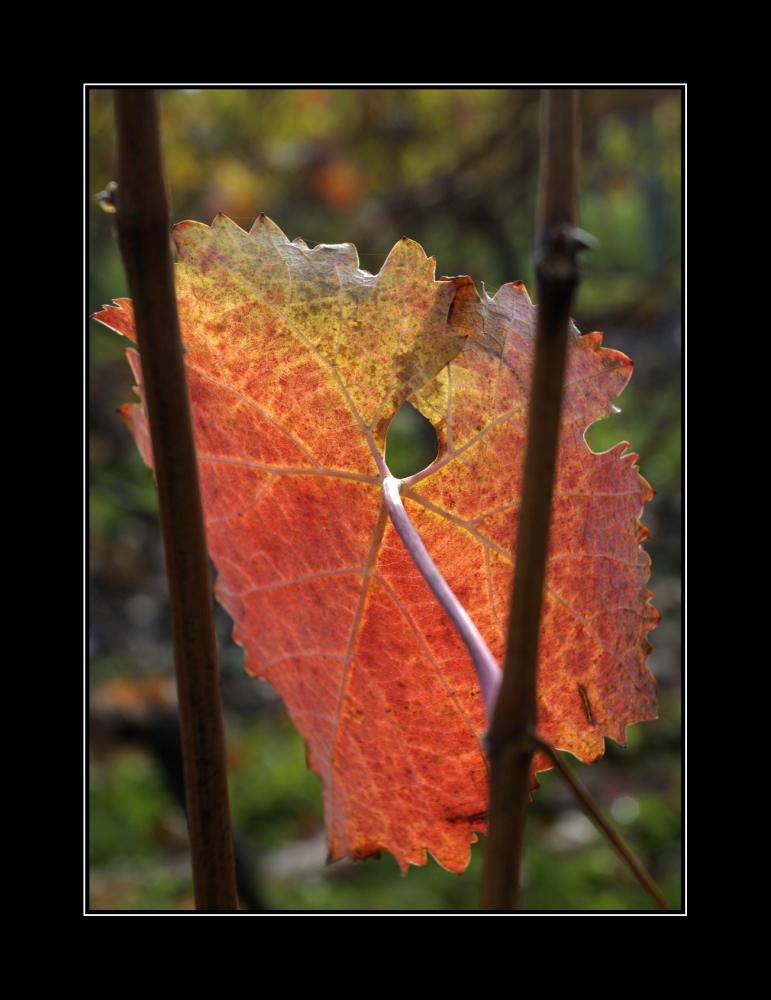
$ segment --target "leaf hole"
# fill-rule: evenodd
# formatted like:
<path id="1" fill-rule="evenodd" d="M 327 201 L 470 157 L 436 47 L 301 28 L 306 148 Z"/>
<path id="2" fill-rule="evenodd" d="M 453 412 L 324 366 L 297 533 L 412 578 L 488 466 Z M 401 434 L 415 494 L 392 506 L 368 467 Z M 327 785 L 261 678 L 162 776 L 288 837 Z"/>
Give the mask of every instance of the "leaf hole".
<path id="1" fill-rule="evenodd" d="M 419 412 L 411 403 L 404 402 L 393 418 L 387 430 L 385 460 L 392 474 L 396 477 L 402 479 L 421 471 L 434 461 L 438 453 L 438 440 L 436 431 L 430 421 Z"/>

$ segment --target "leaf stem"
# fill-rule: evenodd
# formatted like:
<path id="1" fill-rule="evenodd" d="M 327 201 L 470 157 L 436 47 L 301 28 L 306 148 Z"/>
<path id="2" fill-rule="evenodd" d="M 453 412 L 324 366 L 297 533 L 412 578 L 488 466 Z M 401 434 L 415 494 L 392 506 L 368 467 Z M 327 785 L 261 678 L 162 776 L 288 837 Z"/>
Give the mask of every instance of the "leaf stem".
<path id="1" fill-rule="evenodd" d="M 589 815 L 599 827 L 633 873 L 640 884 L 662 910 L 672 910 L 659 888 L 637 859 L 623 838 L 608 821 L 589 792 L 572 769 L 560 755 L 544 741 L 537 737 L 534 742 L 537 747 L 550 757 L 556 768 L 582 804 Z"/>
<path id="2" fill-rule="evenodd" d="M 179 329 L 170 237 L 170 214 L 161 141 L 157 90 L 127 88 L 114 91 L 117 142 L 118 187 L 116 222 L 120 247 L 131 293 L 144 382 L 144 397 L 150 425 L 168 584 L 184 768 L 186 803 L 196 908 L 208 911 L 236 911 L 238 907 L 228 793 L 225 747 L 210 570 L 207 553 L 187 384 Z"/>
<path id="3" fill-rule="evenodd" d="M 424 469 L 407 477 L 402 481 L 406 487 L 411 487 L 436 472 L 440 469 L 455 457 L 450 451 L 440 459 L 436 460 Z"/>
<path id="4" fill-rule="evenodd" d="M 385 477 L 391 475 L 384 458 L 381 454 L 376 445 L 374 439 L 371 429 L 365 430 L 365 436 L 370 449 L 381 477 Z"/>
<path id="5" fill-rule="evenodd" d="M 495 704 L 502 679 L 502 671 L 474 624 L 435 565 L 417 531 L 411 522 L 402 503 L 400 492 L 403 483 L 390 474 L 383 479 L 382 488 L 384 504 L 394 526 L 419 571 L 464 641 L 476 669 L 488 716 L 488 720 L 492 718 Z"/>

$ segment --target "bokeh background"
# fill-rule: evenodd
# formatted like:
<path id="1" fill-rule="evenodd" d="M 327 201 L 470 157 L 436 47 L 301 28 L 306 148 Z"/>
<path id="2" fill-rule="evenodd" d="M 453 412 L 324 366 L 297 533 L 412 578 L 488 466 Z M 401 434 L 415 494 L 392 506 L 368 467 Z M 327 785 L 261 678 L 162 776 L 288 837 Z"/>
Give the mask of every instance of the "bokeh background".
<path id="1" fill-rule="evenodd" d="M 531 260 L 538 160 L 539 94 L 533 89 L 167 90 L 160 96 L 173 219 L 210 222 L 220 210 L 248 231 L 259 212 L 308 243 L 355 242 L 362 266 L 375 274 L 395 242 L 406 234 L 437 259 L 437 275 L 469 274 L 492 294 L 504 282 L 521 278 L 535 296 Z M 575 316 L 580 331 L 603 330 L 605 343 L 635 360 L 633 380 L 616 402 L 623 412 L 592 426 L 586 437 L 597 452 L 626 439 L 657 494 L 645 509 L 654 603 L 661 614 L 649 663 L 660 689 L 660 719 L 629 727 L 626 749 L 609 742 L 600 763 L 575 768 L 677 907 L 680 888 L 680 340 L 681 92 L 667 89 L 582 90 L 581 225 L 599 239 L 599 247 L 587 256 Z M 91 612 L 90 906 L 96 910 L 193 909 L 188 845 L 183 806 L 167 598 L 154 485 L 115 409 L 134 398 L 123 338 L 90 321 Z M 325 866 L 320 782 L 305 767 L 303 742 L 271 687 L 244 674 L 242 652 L 230 639 L 231 620 L 219 606 L 217 613 L 239 887 L 242 909 L 472 910 L 477 908 L 484 838 L 473 847 L 473 861 L 461 877 L 442 870 L 433 860 L 402 877 L 393 859 Z M 538 910 L 623 910 L 651 908 L 650 901 L 550 771 L 530 810 L 522 906 Z M 114 235 L 113 218 L 90 202 L 90 312 L 128 292 Z M 90 195 L 102 190 L 115 175 L 112 91 L 95 89 L 88 93 L 90 132 Z M 406 404 L 392 425 L 387 447 L 391 469 L 401 476 L 424 466 L 436 444 L 421 417 Z"/>

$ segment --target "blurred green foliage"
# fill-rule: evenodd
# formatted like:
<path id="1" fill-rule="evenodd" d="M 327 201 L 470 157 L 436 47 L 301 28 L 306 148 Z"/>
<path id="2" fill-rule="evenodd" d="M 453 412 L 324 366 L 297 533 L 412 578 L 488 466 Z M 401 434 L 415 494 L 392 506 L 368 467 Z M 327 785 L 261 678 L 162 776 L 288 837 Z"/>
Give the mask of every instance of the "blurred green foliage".
<path id="1" fill-rule="evenodd" d="M 220 210 L 247 230 L 262 210 L 292 238 L 357 245 L 361 266 L 375 273 L 396 241 L 407 234 L 437 258 L 437 275 L 469 274 L 491 294 L 504 282 L 523 279 L 534 298 L 531 253 L 537 181 L 539 94 L 529 89 L 163 90 L 161 108 L 174 223 L 190 218 L 209 223 Z M 599 89 L 582 91 L 582 224 L 600 243 L 587 257 L 575 317 L 580 330 L 602 329 L 606 346 L 624 351 L 637 363 L 633 379 L 617 402 L 622 412 L 589 428 L 586 440 L 599 452 L 627 439 L 657 495 L 642 517 L 651 530 L 652 588 L 663 622 L 651 636 L 661 696 L 659 721 L 629 727 L 626 750 L 609 743 L 602 762 L 579 771 L 676 906 L 679 900 L 679 487 L 680 463 L 679 314 L 681 187 L 680 92 L 666 89 Z M 484 839 L 474 846 L 471 865 L 459 878 L 432 861 L 402 877 L 392 857 L 359 865 L 308 863 L 323 823 L 320 783 L 305 767 L 302 740 L 279 703 L 258 693 L 268 686 L 247 678 L 225 614 L 218 610 L 234 827 L 252 849 L 264 904 L 272 909 L 471 910 L 477 907 Z M 171 649 L 154 485 L 115 409 L 134 398 L 122 339 L 93 321 L 90 325 L 91 397 L 91 684 L 100 693 L 117 680 L 171 674 Z M 91 776 L 91 906 L 96 909 L 190 909 L 193 905 L 183 814 L 170 789 L 168 769 L 150 743 L 96 741 Z M 550 771 L 531 806 L 523 905 L 534 910 L 648 910 L 651 904 Z M 110 216 L 92 202 L 90 217 L 90 308 L 128 294 Z M 387 457 L 393 471 L 401 477 L 426 466 L 437 452 L 434 430 L 406 403 L 388 430 Z M 89 91 L 90 189 L 94 195 L 115 177 L 111 91 Z"/>
<path id="2" fill-rule="evenodd" d="M 364 267 L 375 272 L 396 241 L 407 233 L 437 258 L 441 274 L 468 274 L 485 281 L 490 295 L 503 282 L 521 279 L 532 289 L 531 247 L 537 178 L 539 110 L 537 90 L 168 90 L 162 92 L 163 125 L 174 222 L 189 218 L 209 223 L 220 210 L 247 230 L 262 210 L 292 238 L 299 235 L 309 242 L 354 242 Z M 677 90 L 585 90 L 582 95 L 582 224 L 599 238 L 599 247 L 587 257 L 577 317 L 678 308 L 680 262 L 680 95 Z M 102 190 L 114 176 L 114 132 L 111 91 L 90 92 L 91 189 Z M 92 259 L 100 261 L 91 290 L 95 309 L 105 297 L 126 293 L 108 215 L 92 229 Z"/>
<path id="3" fill-rule="evenodd" d="M 146 755 L 135 751 L 116 755 L 102 764 L 93 764 L 90 791 L 91 824 L 90 828 L 89 857 L 92 864 L 131 858 L 151 858 L 160 853 L 160 846 L 154 834 L 154 826 L 168 807 L 168 793 L 158 769 Z"/>
<path id="4" fill-rule="evenodd" d="M 120 908 L 148 909 L 191 905 L 192 884 L 177 863 L 183 840 L 169 856 L 169 842 L 180 823 L 180 810 L 165 787 L 160 770 L 150 757 L 130 750 L 94 767 L 91 798 L 91 860 L 97 867 L 97 904 L 117 891 Z M 623 864 L 572 802 L 554 772 L 541 774 L 542 788 L 534 795 L 525 863 L 524 909 L 647 910 L 655 908 Z M 322 815 L 318 780 L 305 768 L 302 739 L 283 713 L 231 728 L 228 740 L 231 804 L 234 825 L 265 856 L 287 842 L 301 843 L 320 826 Z M 268 907 L 280 910 L 476 910 L 485 839 L 473 848 L 471 865 L 461 877 L 444 870 L 429 857 L 426 867 L 411 867 L 404 878 L 390 854 L 377 861 L 321 867 L 286 872 L 265 870 L 261 887 Z M 675 907 L 679 902 L 679 786 L 676 774 L 664 794 L 623 795 L 627 780 L 615 768 L 615 757 L 622 752 L 632 756 L 632 766 L 651 767 L 651 745 L 637 736 L 641 727 L 632 727 L 628 751 L 611 750 L 605 762 L 604 784 L 617 790 L 614 801 L 623 799 L 628 813 L 617 824 L 639 857 L 658 874 L 664 892 Z M 585 782 L 592 783 L 590 766 L 577 765 Z"/>

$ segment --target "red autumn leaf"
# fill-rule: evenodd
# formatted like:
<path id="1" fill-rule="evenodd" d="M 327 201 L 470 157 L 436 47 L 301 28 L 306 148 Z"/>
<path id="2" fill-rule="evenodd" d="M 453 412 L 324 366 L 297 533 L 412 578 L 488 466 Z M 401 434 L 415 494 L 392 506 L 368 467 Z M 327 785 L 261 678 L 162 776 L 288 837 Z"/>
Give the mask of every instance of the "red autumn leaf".
<path id="1" fill-rule="evenodd" d="M 639 544 L 649 533 L 638 521 L 643 502 L 653 495 L 622 443 L 602 455 L 591 452 L 584 438 L 585 428 L 616 410 L 610 403 L 628 382 L 633 365 L 622 353 L 601 348 L 601 333 L 580 337 L 573 326 L 569 347 L 539 649 L 538 729 L 546 741 L 590 763 L 602 757 L 605 735 L 624 746 L 626 725 L 656 716 L 656 684 L 645 663 L 650 647 L 645 635 L 659 621 L 645 588 L 650 560 Z M 404 490 L 405 504 L 436 564 L 500 662 L 504 654 L 524 462 L 536 312 L 521 281 L 503 286 L 493 298 L 478 296 L 470 278 L 455 278 L 457 289 L 449 329 L 469 335 L 461 354 L 410 401 L 437 425 L 441 454 L 429 473 L 410 478 L 420 487 Z M 544 754 L 536 759 L 536 771 L 551 767 Z M 457 557 L 458 534 L 463 538 L 464 560 Z"/>
<path id="2" fill-rule="evenodd" d="M 486 832 L 488 781 L 484 749 L 485 711 L 469 654 L 412 562 L 384 512 L 380 491 L 385 435 L 390 418 L 408 397 L 432 419 L 440 435 L 440 458 L 430 473 L 413 477 L 404 494 L 407 509 L 432 556 L 499 660 L 504 647 L 523 461 L 535 312 L 520 282 L 480 301 L 469 278 L 434 282 L 434 264 L 413 241 L 400 240 L 376 277 L 361 270 L 352 245 L 306 247 L 260 216 L 249 235 L 220 215 L 211 228 L 192 222 L 176 226 L 178 294 L 210 555 L 218 570 L 217 596 L 235 620 L 234 637 L 245 649 L 247 671 L 273 683 L 305 739 L 309 766 L 322 778 L 329 856 L 365 858 L 390 850 L 402 867 L 425 863 L 427 850 L 450 871 L 464 870 L 477 832 Z M 591 452 L 582 437 L 586 426 L 608 413 L 632 371 L 628 358 L 600 347 L 601 334 L 571 340 L 539 667 L 539 732 L 553 744 L 589 761 L 601 757 L 605 734 L 623 744 L 626 724 L 655 716 L 655 684 L 645 665 L 648 630 L 657 622 L 645 589 L 649 560 L 638 544 L 648 534 L 637 519 L 651 492 L 621 445 L 599 456 Z M 148 464 L 153 460 L 142 402 L 120 408 Z M 124 298 L 95 317 L 135 340 L 130 300 Z M 136 351 L 128 352 L 141 394 L 141 369 Z"/>

